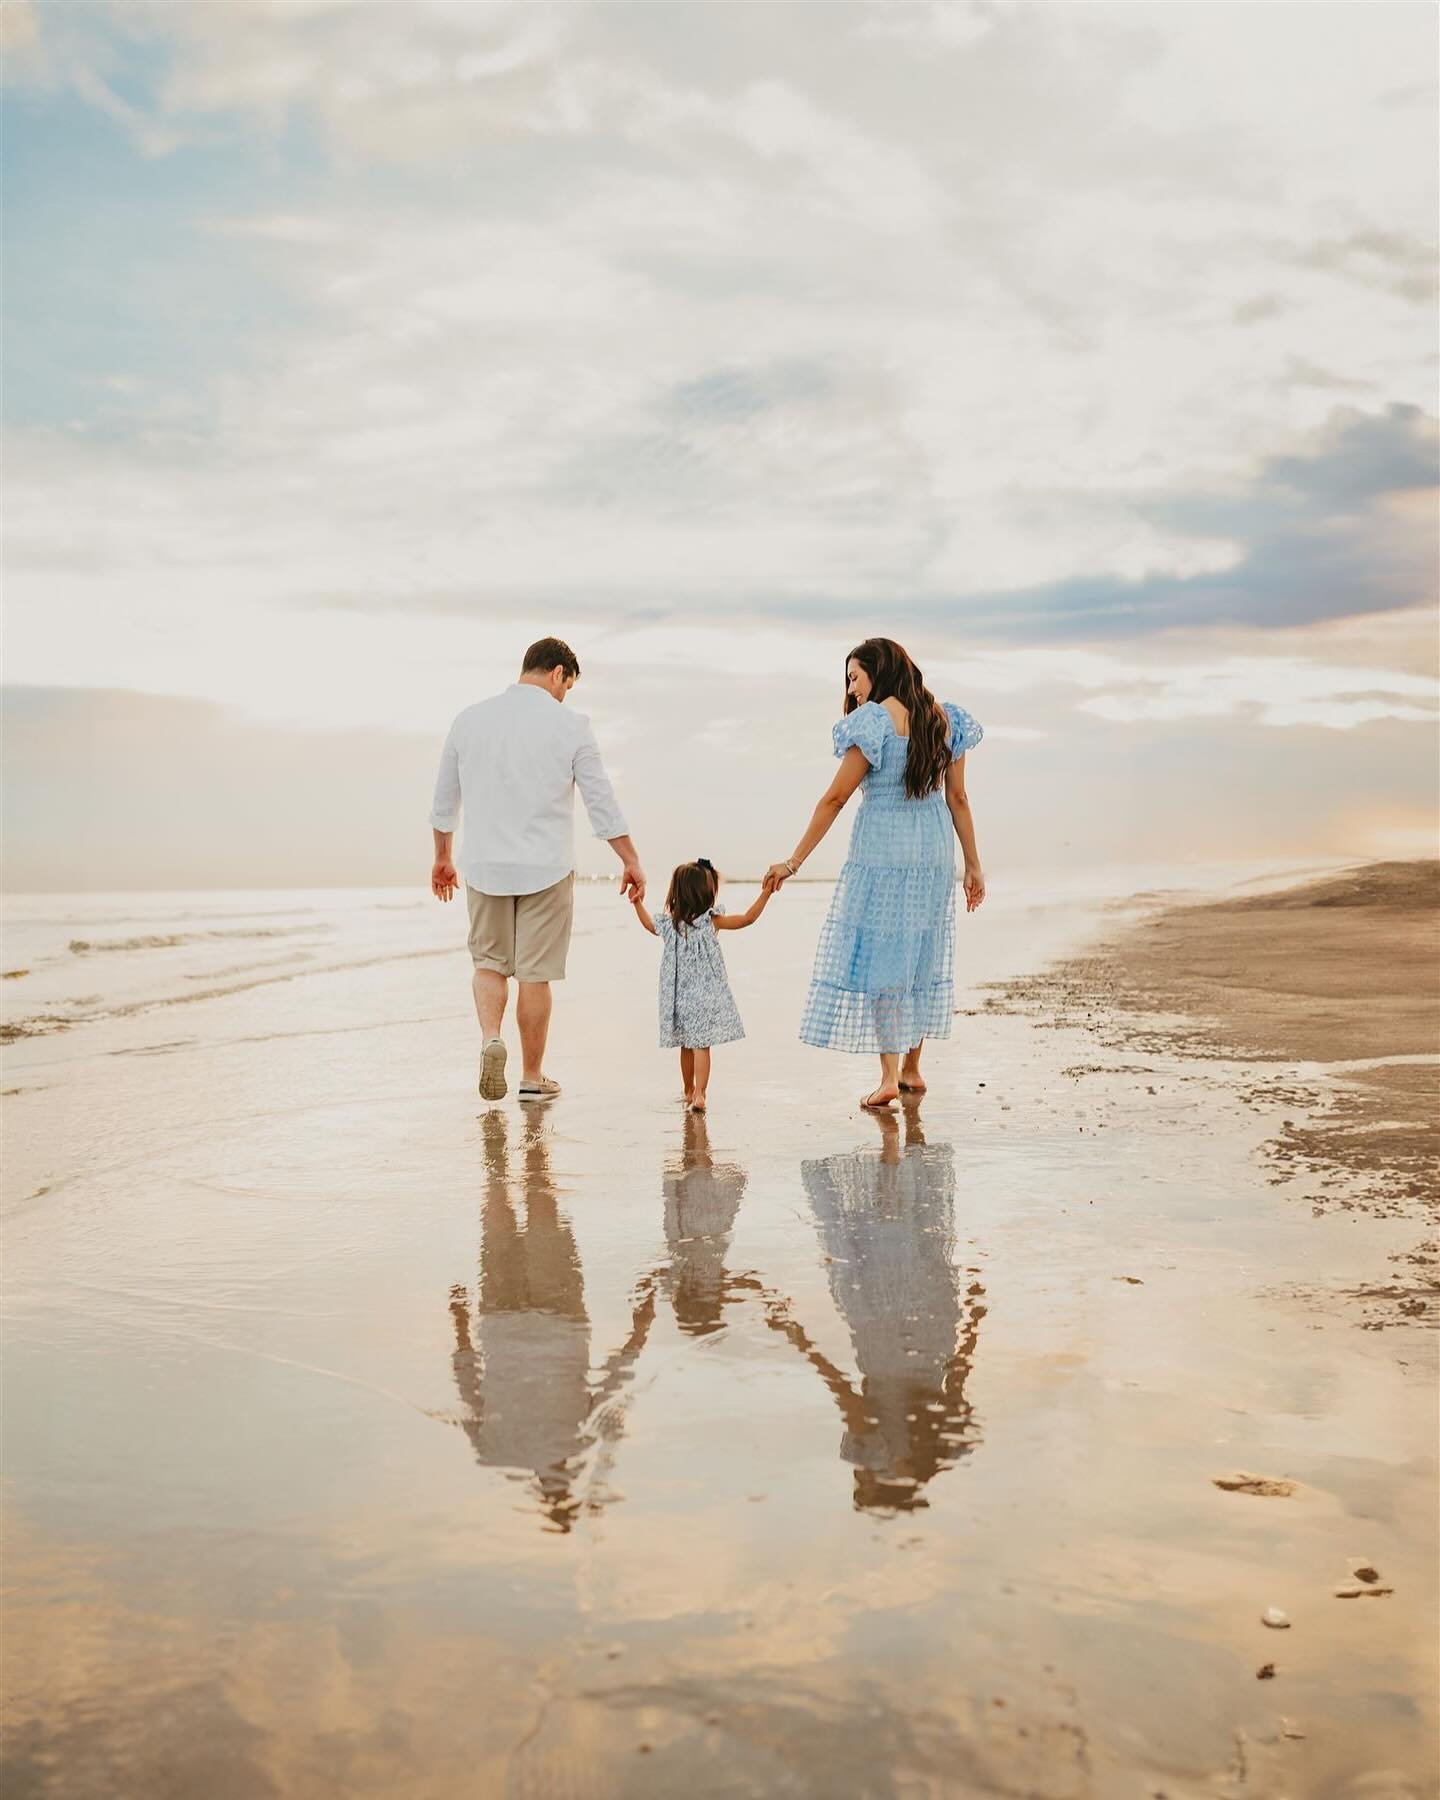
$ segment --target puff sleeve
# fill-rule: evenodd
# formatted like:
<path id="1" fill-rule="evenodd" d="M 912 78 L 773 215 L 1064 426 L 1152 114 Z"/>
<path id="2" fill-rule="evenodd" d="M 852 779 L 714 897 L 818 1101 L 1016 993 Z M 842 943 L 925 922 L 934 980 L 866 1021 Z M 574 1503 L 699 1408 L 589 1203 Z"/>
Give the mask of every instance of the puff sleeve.
<path id="1" fill-rule="evenodd" d="M 873 702 L 868 702 L 841 718 L 835 725 L 832 732 L 835 757 L 842 757 L 850 747 L 859 748 L 872 768 L 880 765 L 887 737 L 893 729 L 885 709 Z"/>
<path id="2" fill-rule="evenodd" d="M 983 728 L 966 710 L 946 701 L 943 707 L 949 723 L 949 747 L 952 758 L 956 758 L 979 744 L 983 737 Z"/>

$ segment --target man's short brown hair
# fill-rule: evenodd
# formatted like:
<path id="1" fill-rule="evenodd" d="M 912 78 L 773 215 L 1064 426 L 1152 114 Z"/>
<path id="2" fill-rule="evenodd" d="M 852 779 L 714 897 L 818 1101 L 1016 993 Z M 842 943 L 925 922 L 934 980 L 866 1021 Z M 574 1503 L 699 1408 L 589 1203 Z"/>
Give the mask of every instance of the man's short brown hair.
<path id="1" fill-rule="evenodd" d="M 568 678 L 575 679 L 580 675 L 580 665 L 574 651 L 563 641 L 553 636 L 542 638 L 534 643 L 526 650 L 522 664 L 522 675 L 537 672 L 547 674 L 557 667 L 562 668 Z"/>

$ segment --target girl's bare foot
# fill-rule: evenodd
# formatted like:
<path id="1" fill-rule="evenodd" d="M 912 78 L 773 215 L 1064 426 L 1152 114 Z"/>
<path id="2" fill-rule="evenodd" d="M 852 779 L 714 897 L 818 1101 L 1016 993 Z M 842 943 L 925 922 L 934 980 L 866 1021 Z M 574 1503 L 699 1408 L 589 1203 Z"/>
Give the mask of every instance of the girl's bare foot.
<path id="1" fill-rule="evenodd" d="M 861 1107 L 873 1110 L 889 1109 L 899 1096 L 899 1088 L 893 1085 L 882 1085 L 867 1096 L 863 1096 L 860 1101 Z"/>
<path id="2" fill-rule="evenodd" d="M 702 1093 L 694 1093 L 689 1100 L 690 1111 L 702 1114 L 706 1112 L 706 1096 Z"/>

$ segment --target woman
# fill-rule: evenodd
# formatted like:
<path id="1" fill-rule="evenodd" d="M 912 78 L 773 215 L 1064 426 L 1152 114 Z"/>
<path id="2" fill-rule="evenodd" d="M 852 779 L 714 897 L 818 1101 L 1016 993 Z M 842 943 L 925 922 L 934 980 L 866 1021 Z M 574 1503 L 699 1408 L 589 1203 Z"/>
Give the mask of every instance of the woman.
<path id="1" fill-rule="evenodd" d="M 770 867 L 764 885 L 772 892 L 793 876 L 830 829 L 857 787 L 862 803 L 822 934 L 801 1032 L 801 1041 L 822 1047 L 880 1054 L 881 1082 L 860 1104 L 886 1110 L 904 1093 L 925 1092 L 919 1061 L 926 1037 L 949 1037 L 953 1007 L 954 838 L 959 838 L 964 860 L 963 884 L 968 913 L 980 906 L 986 894 L 965 787 L 965 753 L 981 741 L 982 729 L 961 707 L 937 703 L 905 649 L 890 639 L 872 637 L 851 652 L 846 665 L 845 714 L 833 729 L 834 747 L 841 766 L 791 857 Z"/>

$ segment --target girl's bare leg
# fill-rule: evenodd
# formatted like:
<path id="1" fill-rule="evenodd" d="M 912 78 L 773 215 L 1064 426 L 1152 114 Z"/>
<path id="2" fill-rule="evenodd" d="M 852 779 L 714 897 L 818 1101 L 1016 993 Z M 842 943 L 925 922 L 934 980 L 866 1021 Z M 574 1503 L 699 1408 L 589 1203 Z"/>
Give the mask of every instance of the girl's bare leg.
<path id="1" fill-rule="evenodd" d="M 694 1050 L 694 1077 L 690 1095 L 690 1105 L 694 1111 L 703 1113 L 706 1109 L 706 1093 L 710 1073 L 711 1059 L 711 1052 L 709 1048 Z"/>
<path id="2" fill-rule="evenodd" d="M 688 1105 L 692 1096 L 694 1085 L 695 1051 L 682 1047 L 679 1052 L 684 1098 Z"/>
<path id="3" fill-rule="evenodd" d="M 880 1053 L 881 1073 L 880 1083 L 869 1095 L 862 1097 L 861 1106 L 876 1108 L 888 1106 L 898 1099 L 900 1094 L 899 1077 L 900 1053 Z"/>
<path id="4" fill-rule="evenodd" d="M 927 1085 L 920 1071 L 920 1059 L 923 1048 L 923 1038 L 920 1043 L 909 1050 L 903 1058 L 899 1073 L 899 1084 L 902 1092 L 921 1094 L 927 1090 Z"/>

